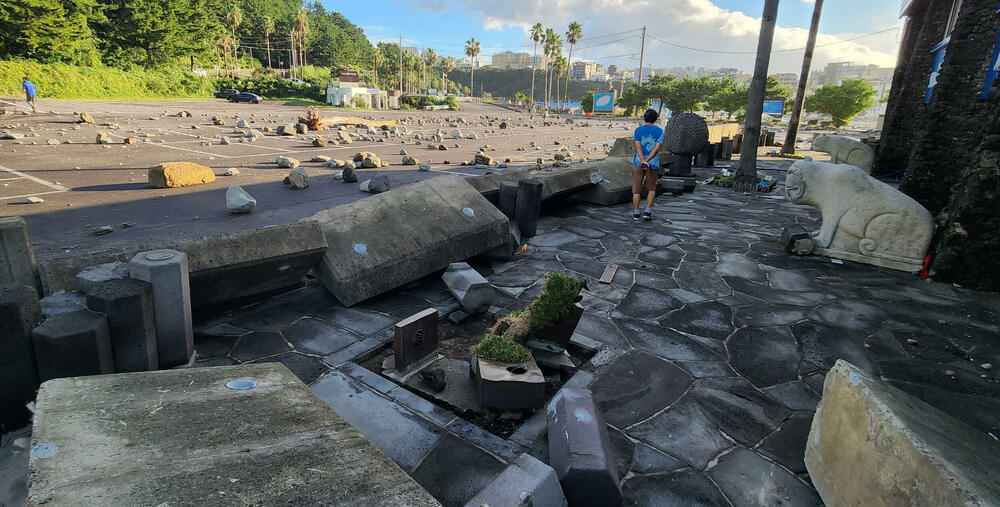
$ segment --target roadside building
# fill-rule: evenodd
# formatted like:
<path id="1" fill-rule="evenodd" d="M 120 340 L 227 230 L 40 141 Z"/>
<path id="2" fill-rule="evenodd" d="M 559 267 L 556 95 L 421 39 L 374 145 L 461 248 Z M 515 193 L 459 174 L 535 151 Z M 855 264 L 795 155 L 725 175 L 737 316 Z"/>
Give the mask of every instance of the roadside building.
<path id="1" fill-rule="evenodd" d="M 532 64 L 532 58 L 531 54 L 524 52 L 519 52 L 503 51 L 505 52 L 496 53 L 491 56 L 491 67 L 498 69 L 511 69 L 530 68 Z"/>
<path id="2" fill-rule="evenodd" d="M 902 0 L 901 15 L 906 20 L 873 173 L 878 175 L 901 174 L 900 189 L 921 203 L 939 219 L 931 260 L 932 276 L 981 289 L 1000 290 L 1000 270 L 996 269 L 1000 251 L 1000 89 L 995 86 L 1000 52 L 1000 16 L 997 0 Z"/>
<path id="3" fill-rule="evenodd" d="M 597 73 L 597 64 L 593 62 L 579 61 L 574 61 L 571 66 L 570 73 L 571 78 L 579 80 L 589 80 L 593 75 Z"/>
<path id="4" fill-rule="evenodd" d="M 331 81 L 326 91 L 326 100 L 328 104 L 339 106 L 361 106 L 376 109 L 385 109 L 389 107 L 389 97 L 386 91 L 366 86 L 360 83 L 358 73 L 354 71 L 341 71 L 336 80 Z"/>

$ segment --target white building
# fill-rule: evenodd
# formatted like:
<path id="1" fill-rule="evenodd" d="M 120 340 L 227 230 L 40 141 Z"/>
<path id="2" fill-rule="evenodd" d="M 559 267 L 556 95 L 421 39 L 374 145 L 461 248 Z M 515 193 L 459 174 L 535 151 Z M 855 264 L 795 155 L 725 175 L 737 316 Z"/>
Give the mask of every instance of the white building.
<path id="1" fill-rule="evenodd" d="M 363 102 L 364 107 L 376 109 L 386 109 L 390 106 L 388 94 L 385 90 L 364 86 L 357 82 L 336 81 L 332 81 L 327 89 L 327 103 L 336 106 L 348 106 L 353 107 Z"/>

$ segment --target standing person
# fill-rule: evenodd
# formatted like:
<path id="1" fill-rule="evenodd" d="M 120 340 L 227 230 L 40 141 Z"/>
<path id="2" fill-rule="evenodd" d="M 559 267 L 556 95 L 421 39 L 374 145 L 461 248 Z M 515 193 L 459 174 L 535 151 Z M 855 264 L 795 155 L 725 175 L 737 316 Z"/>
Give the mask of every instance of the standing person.
<path id="1" fill-rule="evenodd" d="M 33 113 L 37 113 L 36 90 L 35 86 L 27 76 L 23 77 L 23 82 L 22 87 L 25 93 L 27 102 L 29 106 L 31 106 Z"/>
<path id="2" fill-rule="evenodd" d="M 663 130 L 655 125 L 659 114 L 653 109 L 648 109 L 643 116 L 645 124 L 636 129 L 634 135 L 634 142 L 636 151 L 632 173 L 633 213 L 633 220 L 638 221 L 640 217 L 639 209 L 643 188 L 646 192 L 646 206 L 642 217 L 646 220 L 652 220 L 652 209 L 656 192 L 660 168 L 659 153 L 663 139 Z"/>

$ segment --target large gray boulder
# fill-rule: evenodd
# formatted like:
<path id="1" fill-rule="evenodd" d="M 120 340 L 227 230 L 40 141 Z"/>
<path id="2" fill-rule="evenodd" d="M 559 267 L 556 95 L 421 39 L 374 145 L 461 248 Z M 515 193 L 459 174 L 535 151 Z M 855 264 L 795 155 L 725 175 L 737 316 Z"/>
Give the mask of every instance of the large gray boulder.
<path id="1" fill-rule="evenodd" d="M 881 381 L 849 363 L 839 359 L 825 378 L 822 400 L 813 419 L 805 451 L 805 463 L 812 481 L 826 505 L 880 505 L 983 506 L 1000 504 L 1000 444 L 985 434 L 949 416 L 919 399 Z"/>
<path id="2" fill-rule="evenodd" d="M 253 210 L 257 203 L 256 199 L 254 198 L 241 187 L 237 185 L 232 185 L 227 189 L 226 198 L 227 209 L 232 213 L 248 213 Z"/>
<path id="3" fill-rule="evenodd" d="M 664 140 L 662 146 L 665 150 L 678 154 L 693 155 L 702 151 L 708 143 L 708 137 L 709 133 L 707 124 L 703 118 L 693 113 L 682 113 L 672 117 L 664 130 Z"/>

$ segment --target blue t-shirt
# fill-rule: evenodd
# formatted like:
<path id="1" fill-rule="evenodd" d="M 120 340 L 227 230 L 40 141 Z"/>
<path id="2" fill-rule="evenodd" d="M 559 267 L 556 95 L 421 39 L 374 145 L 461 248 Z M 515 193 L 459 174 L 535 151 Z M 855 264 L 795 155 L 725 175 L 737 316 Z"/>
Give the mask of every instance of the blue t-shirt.
<path id="1" fill-rule="evenodd" d="M 36 91 L 35 86 L 32 82 L 28 81 L 23 81 L 23 89 L 28 97 L 32 97 L 36 96 Z"/>
<path id="2" fill-rule="evenodd" d="M 663 129 L 654 125 L 643 125 L 636 129 L 634 135 L 634 141 L 640 142 L 643 157 L 648 156 L 657 144 L 662 144 L 663 140 Z M 655 156 L 648 161 L 649 167 L 653 169 L 660 169 L 659 156 Z M 634 166 L 640 166 L 638 153 L 634 156 Z"/>

